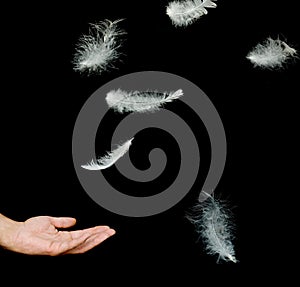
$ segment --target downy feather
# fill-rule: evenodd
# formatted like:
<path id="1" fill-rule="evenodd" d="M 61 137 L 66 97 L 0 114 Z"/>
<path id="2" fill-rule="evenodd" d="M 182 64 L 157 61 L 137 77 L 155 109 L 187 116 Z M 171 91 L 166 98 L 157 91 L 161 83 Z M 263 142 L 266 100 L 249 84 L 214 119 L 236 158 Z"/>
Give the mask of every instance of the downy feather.
<path id="1" fill-rule="evenodd" d="M 208 13 L 206 9 L 207 8 L 214 8 L 218 5 L 212 1 L 217 1 L 215 0 L 187 0 L 185 1 L 174 1 L 169 3 L 167 7 L 166 13 L 170 18 L 172 22 L 175 26 L 187 26 L 191 24 L 203 15 Z"/>
<path id="2" fill-rule="evenodd" d="M 88 163 L 84 165 L 81 165 L 82 168 L 89 170 L 100 170 L 105 169 L 113 165 L 118 160 L 128 151 L 130 146 L 131 146 L 133 138 L 120 145 L 115 149 L 111 151 L 106 153 L 107 154 L 100 158 L 95 161 L 93 159 Z"/>
<path id="3" fill-rule="evenodd" d="M 107 92 L 106 101 L 109 107 L 120 113 L 129 112 L 137 112 L 141 113 L 146 112 L 153 112 L 158 110 L 165 104 L 173 101 L 183 96 L 183 91 L 180 89 L 174 92 L 166 93 L 168 92 L 160 93 L 154 91 L 138 92 L 140 91 L 128 92 L 124 91 L 120 89 L 116 90 L 113 90 L 108 93 Z"/>
<path id="4" fill-rule="evenodd" d="M 262 68 L 266 68 L 271 69 L 276 68 L 280 68 L 290 59 L 296 55 L 296 50 L 287 45 L 285 42 L 278 39 L 275 40 L 269 37 L 263 43 L 259 43 L 253 50 L 248 53 L 247 58 L 253 63 L 255 67 L 258 66 Z"/>
<path id="5" fill-rule="evenodd" d="M 103 21 L 96 24 L 91 24 L 90 33 L 89 35 L 83 35 L 79 40 L 73 62 L 75 71 L 79 71 L 96 72 L 101 73 L 109 68 L 113 66 L 112 62 L 118 58 L 120 54 L 118 51 L 120 44 L 118 41 L 119 36 L 125 34 L 123 30 L 118 28 L 116 24 L 123 20 L 111 21 L 107 20 Z"/>
<path id="6" fill-rule="evenodd" d="M 235 263 L 237 262 L 234 249 L 232 242 L 233 237 L 232 233 L 233 225 L 229 211 L 226 206 L 225 202 L 219 200 L 215 200 L 212 196 L 207 193 L 203 191 L 201 192 L 207 197 L 205 201 L 197 203 L 194 207 L 191 214 L 188 214 L 187 217 L 190 222 L 194 224 L 196 230 L 199 234 L 203 241 L 206 250 L 209 255 L 218 255 L 218 263 L 220 259 L 226 261 L 231 261 Z"/>

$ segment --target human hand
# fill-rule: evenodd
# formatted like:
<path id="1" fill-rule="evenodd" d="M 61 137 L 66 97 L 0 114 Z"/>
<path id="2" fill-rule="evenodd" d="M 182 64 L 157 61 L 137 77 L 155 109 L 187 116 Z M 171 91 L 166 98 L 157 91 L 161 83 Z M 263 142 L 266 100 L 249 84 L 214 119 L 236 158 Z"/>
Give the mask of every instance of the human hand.
<path id="1" fill-rule="evenodd" d="M 2 216 L 2 227 L 0 225 L 0 242 L 3 247 L 12 251 L 32 255 L 48 255 L 53 256 L 65 254 L 70 254 L 83 253 L 93 248 L 114 234 L 115 234 L 115 231 L 107 226 L 98 226 L 86 229 L 73 231 L 60 231 L 56 228 L 67 228 L 73 226 L 76 222 L 76 218 L 64 217 L 59 217 L 41 216 L 33 217 L 23 222 L 17 222 L 7 218 L 4 221 Z"/>

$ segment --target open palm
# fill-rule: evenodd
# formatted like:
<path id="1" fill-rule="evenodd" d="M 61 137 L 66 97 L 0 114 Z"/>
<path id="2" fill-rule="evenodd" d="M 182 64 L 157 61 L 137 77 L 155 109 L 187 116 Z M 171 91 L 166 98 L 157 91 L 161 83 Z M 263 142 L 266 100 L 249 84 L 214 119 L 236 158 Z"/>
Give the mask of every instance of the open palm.
<path id="1" fill-rule="evenodd" d="M 36 216 L 29 219 L 24 222 L 16 224 L 11 235 L 11 241 L 14 251 L 27 254 L 36 255 L 51 255 L 53 256 L 63 254 L 73 254 L 86 252 L 102 242 L 116 232 L 107 226 L 98 226 L 86 229 L 73 231 L 61 231 L 56 228 L 67 228 L 73 226 L 76 222 L 75 218 L 64 217 Z"/>

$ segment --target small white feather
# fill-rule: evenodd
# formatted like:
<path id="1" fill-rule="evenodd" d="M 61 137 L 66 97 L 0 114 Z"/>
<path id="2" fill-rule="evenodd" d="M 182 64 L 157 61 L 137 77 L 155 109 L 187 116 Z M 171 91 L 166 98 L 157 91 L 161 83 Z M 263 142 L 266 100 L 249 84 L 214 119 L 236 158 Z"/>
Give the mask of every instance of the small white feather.
<path id="1" fill-rule="evenodd" d="M 187 26 L 191 24 L 198 19 L 203 15 L 208 13 L 206 9 L 207 8 L 213 8 L 217 7 L 217 3 L 212 2 L 217 0 L 187 0 L 185 1 L 174 1 L 169 3 L 167 7 L 166 13 L 170 18 L 172 22 L 175 26 Z"/>
<path id="2" fill-rule="evenodd" d="M 218 261 L 221 259 L 225 261 L 231 261 L 236 263 L 235 253 L 232 242 L 233 236 L 232 234 L 233 224 L 231 221 L 229 210 L 227 210 L 225 203 L 219 200 L 215 200 L 212 196 L 207 193 L 203 191 L 201 192 L 206 196 L 206 200 L 202 202 L 199 202 L 195 205 L 191 214 L 187 215 L 188 220 L 193 223 L 197 231 L 205 244 L 205 248 L 208 254 L 214 255 L 218 255 Z"/>
<path id="3" fill-rule="evenodd" d="M 113 66 L 112 62 L 119 57 L 120 53 L 117 51 L 120 46 L 120 42 L 118 42 L 119 35 L 125 34 L 125 31 L 117 27 L 117 23 L 123 20 L 119 20 L 113 21 L 106 20 L 96 24 L 91 24 L 90 35 L 83 35 L 79 40 L 73 62 L 74 64 L 74 70 L 82 72 L 84 71 L 91 72 L 96 72 L 101 73 L 109 68 Z"/>
<path id="4" fill-rule="evenodd" d="M 88 163 L 84 165 L 81 165 L 82 168 L 89 170 L 100 170 L 105 169 L 113 165 L 118 160 L 128 151 L 130 146 L 131 146 L 133 138 L 124 143 L 124 144 L 117 146 L 117 148 L 113 150 L 102 157 L 96 160 L 96 163 L 93 159 Z"/>
<path id="5" fill-rule="evenodd" d="M 173 101 L 183 96 L 183 91 L 180 89 L 174 92 L 166 93 L 168 92 L 160 93 L 154 91 L 138 92 L 140 91 L 128 92 L 124 91 L 120 89 L 116 90 L 113 90 L 107 93 L 106 100 L 109 107 L 120 113 L 127 112 L 136 112 L 140 113 L 147 112 L 152 112 L 156 111 L 160 108 L 165 104 Z"/>
<path id="6" fill-rule="evenodd" d="M 248 53 L 247 58 L 256 66 L 263 68 L 273 69 L 274 68 L 280 68 L 290 59 L 296 55 L 296 50 L 287 45 L 285 42 L 278 39 L 275 40 L 269 37 L 263 43 L 259 43 L 253 50 Z"/>

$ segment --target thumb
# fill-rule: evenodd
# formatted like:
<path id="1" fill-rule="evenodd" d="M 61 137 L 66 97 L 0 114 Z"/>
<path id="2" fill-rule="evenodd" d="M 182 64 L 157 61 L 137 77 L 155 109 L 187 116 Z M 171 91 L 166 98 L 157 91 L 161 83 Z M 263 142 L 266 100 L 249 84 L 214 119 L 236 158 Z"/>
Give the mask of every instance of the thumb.
<path id="1" fill-rule="evenodd" d="M 50 222 L 56 227 L 61 228 L 65 228 L 73 226 L 76 222 L 76 220 L 75 218 L 67 217 L 49 217 Z"/>

